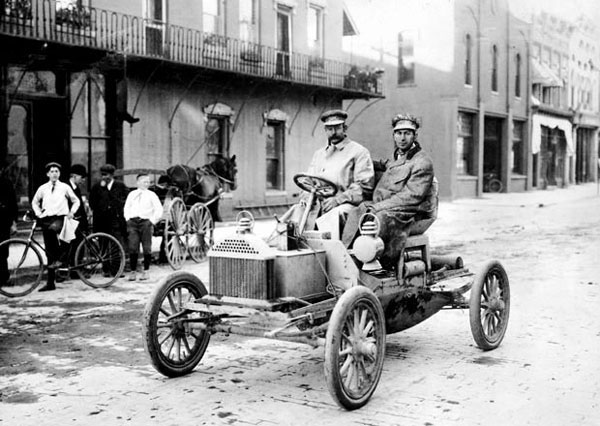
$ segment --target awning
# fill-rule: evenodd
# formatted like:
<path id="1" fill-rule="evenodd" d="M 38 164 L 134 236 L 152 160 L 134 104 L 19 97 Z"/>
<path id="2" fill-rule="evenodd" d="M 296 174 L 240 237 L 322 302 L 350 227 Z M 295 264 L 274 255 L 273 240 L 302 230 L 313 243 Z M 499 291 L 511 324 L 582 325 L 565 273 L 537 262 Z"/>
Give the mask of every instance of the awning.
<path id="1" fill-rule="evenodd" d="M 564 132 L 567 145 L 567 149 L 570 155 L 574 153 L 574 148 L 572 134 L 572 125 L 568 120 L 540 114 L 534 114 L 532 120 L 532 138 L 531 145 L 533 154 L 540 152 L 541 140 L 541 126 L 545 126 L 553 129 L 557 127 Z"/>
<path id="2" fill-rule="evenodd" d="M 563 81 L 551 68 L 535 59 L 531 59 L 532 73 L 532 84 L 540 84 L 546 87 L 563 87 Z"/>

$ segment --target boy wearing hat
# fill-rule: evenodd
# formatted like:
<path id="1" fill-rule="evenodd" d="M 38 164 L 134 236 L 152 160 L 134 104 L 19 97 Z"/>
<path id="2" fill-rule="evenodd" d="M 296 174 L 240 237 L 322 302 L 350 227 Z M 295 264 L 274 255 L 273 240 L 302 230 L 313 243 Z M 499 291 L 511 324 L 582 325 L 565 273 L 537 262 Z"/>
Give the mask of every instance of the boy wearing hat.
<path id="1" fill-rule="evenodd" d="M 73 218 L 75 213 L 79 208 L 80 202 L 70 186 L 60 181 L 61 165 L 55 162 L 49 162 L 45 167 L 48 182 L 40 186 L 37 190 L 32 201 L 32 209 L 39 220 L 42 228 L 44 243 L 48 261 L 48 277 L 46 285 L 38 291 L 48 291 L 55 290 L 55 284 L 56 270 L 60 265 L 60 260 L 64 253 L 64 247 L 61 246 L 58 236 L 63 226 L 65 215 L 69 218 Z M 68 206 L 70 201 L 71 207 Z"/>
<path id="2" fill-rule="evenodd" d="M 306 225 L 307 230 L 314 229 L 314 223 L 316 222 L 320 230 L 330 231 L 333 239 L 339 238 L 340 222 L 354 206 L 358 205 L 373 192 L 374 168 L 369 151 L 359 143 L 348 138 L 346 134 L 347 128 L 346 121 L 348 114 L 342 110 L 331 110 L 324 113 L 321 117 L 328 140 L 326 145 L 316 151 L 312 158 L 307 174 L 325 178 L 338 186 L 338 191 L 334 196 L 324 199 L 321 204 L 312 210 Z M 286 215 L 294 220 L 299 216 L 298 212 L 301 208 Z M 305 193 L 299 201 L 302 206 L 306 201 L 307 197 Z"/>
<path id="3" fill-rule="evenodd" d="M 111 164 L 106 164 L 100 168 L 101 180 L 92 186 L 89 200 L 91 209 L 93 210 L 93 228 L 94 232 L 104 232 L 114 236 L 126 249 L 126 225 L 123 213 L 124 204 L 129 191 L 123 182 L 114 179 L 114 175 L 116 168 Z"/>
<path id="4" fill-rule="evenodd" d="M 86 200 L 81 191 L 81 186 L 84 180 L 87 176 L 87 170 L 85 166 L 81 164 L 73 164 L 70 168 L 70 175 L 69 184 L 80 202 L 80 206 L 76 212 L 74 217 L 79 223 L 75 234 L 75 238 L 70 243 L 70 263 L 74 264 L 76 248 L 83 239 L 83 233 L 88 230 L 89 225 L 86 208 Z M 77 273 L 72 270 L 71 275 L 72 278 L 77 278 Z"/>
<path id="5" fill-rule="evenodd" d="M 417 132 L 421 123 L 415 117 L 405 114 L 399 114 L 392 119 L 394 146 L 394 160 L 388 164 L 373 193 L 373 200 L 362 204 L 350 213 L 341 239 L 348 248 L 357 234 L 359 218 L 368 211 L 377 215 L 381 226 L 380 233 L 386 247 L 380 259 L 383 267 L 391 270 L 396 266 L 406 241 L 407 236 L 411 233 L 422 233 L 433 223 L 437 214 L 437 183 L 434 177 L 433 162 L 417 141 Z M 414 228 L 417 221 L 419 230 Z"/>

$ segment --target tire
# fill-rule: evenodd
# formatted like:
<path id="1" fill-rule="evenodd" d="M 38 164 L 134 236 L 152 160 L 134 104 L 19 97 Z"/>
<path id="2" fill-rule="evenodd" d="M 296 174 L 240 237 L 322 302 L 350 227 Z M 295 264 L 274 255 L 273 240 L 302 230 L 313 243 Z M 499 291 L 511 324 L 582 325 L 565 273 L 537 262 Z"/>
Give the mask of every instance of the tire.
<path id="1" fill-rule="evenodd" d="M 214 242 L 213 236 L 214 232 L 214 222 L 209 210 L 203 203 L 195 203 L 190 209 L 188 213 L 188 235 L 187 242 L 188 252 L 193 260 L 198 263 L 205 259 L 207 252 L 212 246 Z"/>
<path id="2" fill-rule="evenodd" d="M 501 181 L 497 179 L 491 179 L 488 184 L 488 191 L 492 193 L 498 193 L 502 191 L 503 187 L 503 185 Z"/>
<path id="3" fill-rule="evenodd" d="M 142 330 L 144 345 L 154 367 L 160 373 L 168 377 L 177 377 L 190 373 L 201 360 L 209 343 L 210 335 L 208 331 L 194 331 L 188 327 L 188 320 L 200 318 L 203 314 L 190 311 L 184 313 L 183 304 L 201 297 L 207 293 L 206 288 L 196 276 L 186 272 L 175 272 L 165 279 L 154 291 L 145 307 Z M 182 313 L 174 319 L 167 319 L 177 313 Z"/>
<path id="4" fill-rule="evenodd" d="M 44 263 L 42 255 L 40 251 L 36 246 L 24 239 L 13 238 L 5 241 L 0 244 L 0 253 L 6 251 L 8 255 L 7 261 L 8 271 L 8 277 L 0 277 L 0 294 L 9 297 L 20 297 L 31 293 L 38 287 L 41 281 L 44 269 Z"/>
<path id="5" fill-rule="evenodd" d="M 181 268 L 187 256 L 187 245 L 185 239 L 187 231 L 187 213 L 185 204 L 181 198 L 174 198 L 171 202 L 168 208 L 165 220 L 164 235 L 165 243 L 165 252 L 169 263 L 173 270 L 177 270 Z"/>
<path id="6" fill-rule="evenodd" d="M 125 265 L 125 254 L 124 249 L 117 239 L 111 235 L 101 232 L 97 232 L 87 236 L 81 241 L 76 250 L 75 257 L 75 264 L 74 269 L 82 281 L 89 286 L 96 288 L 105 288 L 110 286 L 116 282 L 123 272 Z"/>
<path id="7" fill-rule="evenodd" d="M 372 291 L 366 287 L 357 286 L 349 289 L 342 295 L 336 304 L 332 313 L 326 334 L 325 353 L 325 375 L 330 393 L 335 401 L 342 407 L 349 410 L 353 410 L 361 407 L 366 404 L 374 392 L 380 379 L 385 353 L 385 341 L 386 337 L 384 313 L 380 302 Z"/>
<path id="8" fill-rule="evenodd" d="M 507 328 L 510 310 L 510 289 L 508 277 L 500 262 L 494 260 L 487 263 L 484 267 L 480 269 L 475 277 L 471 291 L 469 306 L 470 325 L 473 337 L 478 347 L 485 351 L 497 348 L 503 340 Z"/>

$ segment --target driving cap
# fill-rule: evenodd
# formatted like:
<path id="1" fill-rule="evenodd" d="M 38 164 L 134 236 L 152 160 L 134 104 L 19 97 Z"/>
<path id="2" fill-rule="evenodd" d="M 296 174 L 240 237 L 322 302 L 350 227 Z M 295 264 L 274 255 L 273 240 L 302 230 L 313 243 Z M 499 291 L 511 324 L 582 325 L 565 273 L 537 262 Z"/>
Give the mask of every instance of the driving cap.
<path id="1" fill-rule="evenodd" d="M 45 165 L 45 170 L 48 171 L 53 167 L 57 167 L 60 171 L 62 168 L 61 164 L 55 162 L 50 162 Z"/>
<path id="2" fill-rule="evenodd" d="M 420 126 L 419 120 L 415 117 L 411 115 L 407 114 L 397 114 L 392 120 L 393 131 L 400 130 L 413 130 L 415 133 Z"/>
<path id="3" fill-rule="evenodd" d="M 325 126 L 332 126 L 341 124 L 345 123 L 346 118 L 347 119 L 348 115 L 345 111 L 341 110 L 330 110 L 326 112 L 321 116 L 321 120 Z"/>
<path id="4" fill-rule="evenodd" d="M 101 173 L 110 174 L 114 174 L 116 169 L 114 165 L 110 164 L 106 164 L 100 167 L 100 171 Z"/>
<path id="5" fill-rule="evenodd" d="M 71 166 L 70 171 L 71 174 L 76 174 L 80 176 L 85 177 L 87 176 L 87 171 L 85 166 L 81 164 L 75 164 Z"/>

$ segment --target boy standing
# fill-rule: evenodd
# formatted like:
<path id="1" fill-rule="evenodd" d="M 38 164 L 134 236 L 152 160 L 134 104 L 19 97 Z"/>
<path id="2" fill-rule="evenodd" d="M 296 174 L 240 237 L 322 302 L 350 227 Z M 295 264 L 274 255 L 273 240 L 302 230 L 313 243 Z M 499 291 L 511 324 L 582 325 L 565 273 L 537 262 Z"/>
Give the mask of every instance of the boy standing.
<path id="1" fill-rule="evenodd" d="M 137 266 L 140 241 L 142 244 L 144 269 L 139 280 L 147 280 L 151 257 L 153 227 L 160 219 L 163 212 L 163 208 L 157 195 L 148 189 L 150 185 L 150 177 L 146 174 L 139 174 L 137 177 L 137 189 L 131 192 L 127 197 L 124 208 L 124 217 L 127 222 L 127 226 L 131 273 L 128 280 L 136 281 Z"/>
<path id="2" fill-rule="evenodd" d="M 55 162 L 51 162 L 45 165 L 46 173 L 48 177 L 49 181 L 39 187 L 34 196 L 31 204 L 35 214 L 41 223 L 45 248 L 48 260 L 48 273 L 47 284 L 38 291 L 48 291 L 55 290 L 56 268 L 60 267 L 60 261 L 62 257 L 62 249 L 58 236 L 62 229 L 65 216 L 72 220 L 81 203 L 69 185 L 59 181 L 61 169 L 61 165 Z M 69 200 L 71 203 L 71 208 L 69 208 Z"/>

